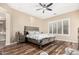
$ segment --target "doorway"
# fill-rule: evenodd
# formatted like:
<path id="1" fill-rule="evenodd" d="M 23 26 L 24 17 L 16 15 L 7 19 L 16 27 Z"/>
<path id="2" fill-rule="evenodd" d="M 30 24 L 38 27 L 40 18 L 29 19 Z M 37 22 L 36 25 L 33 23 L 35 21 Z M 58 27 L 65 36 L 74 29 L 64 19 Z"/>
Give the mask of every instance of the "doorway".
<path id="1" fill-rule="evenodd" d="M 10 24 L 11 26 L 10 21 L 10 14 L 7 13 L 3 11 L 1 11 L 0 14 L 0 48 L 1 48 L 7 45 L 10 45 L 10 38 L 11 40 L 10 36 L 11 38 L 10 33 Z"/>
<path id="2" fill-rule="evenodd" d="M 4 47 L 6 42 L 6 15 L 5 14 L 0 12 L 0 48 Z"/>

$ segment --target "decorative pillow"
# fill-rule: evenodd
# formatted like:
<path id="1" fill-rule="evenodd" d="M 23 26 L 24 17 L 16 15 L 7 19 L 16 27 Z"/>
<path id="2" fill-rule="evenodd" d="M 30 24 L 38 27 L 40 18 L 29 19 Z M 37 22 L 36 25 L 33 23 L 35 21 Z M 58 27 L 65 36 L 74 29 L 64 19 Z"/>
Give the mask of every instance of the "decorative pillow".
<path id="1" fill-rule="evenodd" d="M 24 31 L 24 35 L 28 35 L 29 33 L 26 31 Z"/>

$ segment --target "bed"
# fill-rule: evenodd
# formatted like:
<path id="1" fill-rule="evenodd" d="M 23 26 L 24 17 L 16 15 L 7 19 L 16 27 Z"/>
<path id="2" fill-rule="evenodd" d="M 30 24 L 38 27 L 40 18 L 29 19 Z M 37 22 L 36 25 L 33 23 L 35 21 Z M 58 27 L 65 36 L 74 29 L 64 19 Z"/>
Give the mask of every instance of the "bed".
<path id="1" fill-rule="evenodd" d="M 39 45 L 40 48 L 44 45 L 53 41 L 55 41 L 55 36 L 51 35 L 53 34 L 43 33 L 39 32 L 39 27 L 34 27 L 28 26 L 24 26 L 24 34 L 27 39 L 27 41 L 31 42 L 35 44 Z"/>

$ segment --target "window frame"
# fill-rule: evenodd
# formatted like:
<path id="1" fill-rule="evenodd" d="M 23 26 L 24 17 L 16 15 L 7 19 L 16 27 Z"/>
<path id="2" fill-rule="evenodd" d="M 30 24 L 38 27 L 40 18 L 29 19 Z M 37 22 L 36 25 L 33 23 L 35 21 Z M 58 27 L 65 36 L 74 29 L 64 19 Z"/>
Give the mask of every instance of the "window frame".
<path id="1" fill-rule="evenodd" d="M 49 22 L 48 23 L 48 34 L 50 29 L 49 28 L 49 24 L 52 24 L 52 34 L 55 35 L 61 35 L 66 36 L 70 36 L 70 18 L 63 18 L 65 19 L 56 20 Z M 67 20 L 68 22 L 68 34 L 64 34 L 63 29 L 63 21 L 64 21 Z M 62 24 L 62 33 L 60 34 L 58 34 L 58 22 L 61 22 Z M 53 24 L 56 23 L 57 25 L 57 29 L 56 32 L 57 30 L 56 34 L 53 34 Z"/>

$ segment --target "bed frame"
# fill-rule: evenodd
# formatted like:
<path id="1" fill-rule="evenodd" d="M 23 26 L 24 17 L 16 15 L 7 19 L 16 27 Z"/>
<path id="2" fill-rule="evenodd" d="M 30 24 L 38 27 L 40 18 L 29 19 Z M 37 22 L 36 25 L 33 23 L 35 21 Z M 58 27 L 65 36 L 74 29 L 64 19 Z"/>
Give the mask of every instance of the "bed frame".
<path id="1" fill-rule="evenodd" d="M 44 38 L 44 39 L 39 41 L 35 39 L 29 38 L 25 39 L 28 41 L 36 44 L 39 45 L 40 48 L 44 45 L 53 41 L 54 41 L 55 37 L 51 37 L 49 38 Z M 24 26 L 24 32 L 25 38 L 27 34 L 26 33 L 26 32 L 31 31 L 39 31 L 39 27 L 26 26 Z"/>

